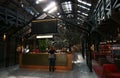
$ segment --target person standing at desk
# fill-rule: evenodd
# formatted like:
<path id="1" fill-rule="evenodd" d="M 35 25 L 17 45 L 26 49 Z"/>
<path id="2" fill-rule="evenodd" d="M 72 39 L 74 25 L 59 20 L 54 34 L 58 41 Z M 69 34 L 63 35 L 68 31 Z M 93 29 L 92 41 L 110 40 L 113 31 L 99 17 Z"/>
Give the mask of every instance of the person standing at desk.
<path id="1" fill-rule="evenodd" d="M 53 71 L 54 73 L 55 67 L 54 69 L 55 65 L 55 52 L 56 52 L 53 46 L 52 46 L 48 52 L 49 54 L 49 71 Z"/>

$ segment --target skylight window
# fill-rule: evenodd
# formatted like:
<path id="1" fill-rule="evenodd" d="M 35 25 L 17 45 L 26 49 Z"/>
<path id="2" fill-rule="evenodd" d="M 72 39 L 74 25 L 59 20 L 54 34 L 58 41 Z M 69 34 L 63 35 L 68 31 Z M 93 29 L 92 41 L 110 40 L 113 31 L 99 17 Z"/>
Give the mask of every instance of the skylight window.
<path id="1" fill-rule="evenodd" d="M 44 0 L 36 0 L 36 2 L 34 3 L 39 4 L 41 2 L 46 1 Z"/>
<path id="2" fill-rule="evenodd" d="M 81 11 L 76 11 L 79 13 L 81 13 Z"/>
<path id="3" fill-rule="evenodd" d="M 81 0 L 79 0 L 77 1 L 85 5 L 90 6 L 91 6 L 91 4 Z"/>
<path id="4" fill-rule="evenodd" d="M 54 7 L 56 4 L 55 2 L 51 2 L 43 11 L 45 12 Z"/>
<path id="5" fill-rule="evenodd" d="M 77 12 L 82 14 L 86 16 L 87 16 L 89 15 L 80 11 L 77 11 Z"/>
<path id="6" fill-rule="evenodd" d="M 81 18 L 77 17 L 78 20 Z"/>
<path id="7" fill-rule="evenodd" d="M 77 24 L 80 24 L 80 22 L 77 22 Z"/>
<path id="8" fill-rule="evenodd" d="M 85 19 L 85 16 L 80 14 L 76 14 L 79 16 L 84 19 Z"/>
<path id="9" fill-rule="evenodd" d="M 84 6 L 80 5 L 77 5 L 80 7 L 87 10 L 91 10 L 90 9 Z"/>
<path id="10" fill-rule="evenodd" d="M 63 2 L 62 5 L 63 11 L 66 13 L 71 13 L 72 9 L 72 5 L 70 1 L 66 2 Z"/>
<path id="11" fill-rule="evenodd" d="M 57 8 L 57 7 L 55 2 L 51 2 L 45 9 L 42 10 L 45 12 L 52 13 L 53 12 L 58 9 Z"/>
<path id="12" fill-rule="evenodd" d="M 51 13 L 55 11 L 56 9 L 57 11 L 57 7 L 56 6 L 49 11 L 47 12 L 50 13 Z"/>
<path id="13" fill-rule="evenodd" d="M 38 19 L 44 19 L 44 18 L 48 16 L 46 15 L 48 14 L 44 13 L 42 15 L 37 18 Z"/>
<path id="14" fill-rule="evenodd" d="M 82 13 L 83 15 L 88 16 L 88 14 L 84 13 Z"/>
<path id="15" fill-rule="evenodd" d="M 79 17 L 77 17 L 78 20 L 85 21 Z"/>

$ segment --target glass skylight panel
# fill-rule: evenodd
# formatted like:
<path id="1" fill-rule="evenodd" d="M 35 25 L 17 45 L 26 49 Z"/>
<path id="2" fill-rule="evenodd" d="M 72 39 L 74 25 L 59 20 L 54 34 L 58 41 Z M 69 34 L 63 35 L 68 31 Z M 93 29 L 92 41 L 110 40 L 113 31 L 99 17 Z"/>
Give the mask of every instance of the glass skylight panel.
<path id="1" fill-rule="evenodd" d="M 51 2 L 43 11 L 45 12 L 54 7 L 56 4 L 55 2 Z"/>
<path id="2" fill-rule="evenodd" d="M 33 15 L 35 15 L 35 13 L 31 10 L 30 9 L 30 14 Z"/>
<path id="3" fill-rule="evenodd" d="M 79 2 L 86 5 L 91 6 L 91 4 L 81 0 L 78 0 L 78 2 Z"/>
<path id="4" fill-rule="evenodd" d="M 78 10 L 77 12 L 82 14 L 86 16 L 87 16 L 89 15 Z"/>
<path id="5" fill-rule="evenodd" d="M 69 13 L 71 13 L 72 9 L 72 5 L 70 1 L 68 2 L 66 2 L 62 3 L 62 7 L 64 12 Z"/>
<path id="6" fill-rule="evenodd" d="M 44 13 L 42 15 L 37 18 L 38 19 L 43 19 L 47 17 L 47 15 L 48 14 Z"/>
<path id="7" fill-rule="evenodd" d="M 81 13 L 81 11 L 76 11 L 79 13 Z"/>
<path id="8" fill-rule="evenodd" d="M 81 18 L 77 17 L 78 20 Z"/>
<path id="9" fill-rule="evenodd" d="M 80 5 L 77 5 L 80 7 L 87 10 L 91 10 L 90 9 L 84 6 Z"/>
<path id="10" fill-rule="evenodd" d="M 84 13 L 82 13 L 83 15 L 88 16 L 88 14 Z"/>
<path id="11" fill-rule="evenodd" d="M 81 19 L 80 19 L 78 20 L 85 21 Z"/>
<path id="12" fill-rule="evenodd" d="M 36 2 L 34 3 L 39 4 L 41 2 L 46 1 L 44 0 L 36 0 Z"/>
<path id="13" fill-rule="evenodd" d="M 54 1 L 52 2 L 45 8 L 42 10 L 45 12 L 51 13 L 57 10 L 57 7 L 55 2 Z"/>
<path id="14" fill-rule="evenodd" d="M 49 11 L 47 12 L 50 13 L 51 13 L 55 11 L 56 9 L 57 11 L 57 7 L 56 6 Z"/>
<path id="15" fill-rule="evenodd" d="M 61 18 L 63 16 L 59 15 L 58 18 Z"/>
<path id="16" fill-rule="evenodd" d="M 72 11 L 72 7 L 71 2 L 68 2 L 68 10 Z"/>
<path id="17" fill-rule="evenodd" d="M 60 15 L 60 13 L 57 13 L 57 15 Z"/>
<path id="18" fill-rule="evenodd" d="M 77 22 L 77 24 L 80 24 L 80 22 Z"/>
<path id="19" fill-rule="evenodd" d="M 76 18 L 79 20 L 84 21 L 84 20 L 78 17 Z"/>
<path id="20" fill-rule="evenodd" d="M 84 19 L 85 19 L 85 16 L 80 14 L 77 15 L 81 17 Z"/>
<path id="21" fill-rule="evenodd" d="M 39 4 L 39 1 L 37 0 L 36 3 L 37 4 Z"/>

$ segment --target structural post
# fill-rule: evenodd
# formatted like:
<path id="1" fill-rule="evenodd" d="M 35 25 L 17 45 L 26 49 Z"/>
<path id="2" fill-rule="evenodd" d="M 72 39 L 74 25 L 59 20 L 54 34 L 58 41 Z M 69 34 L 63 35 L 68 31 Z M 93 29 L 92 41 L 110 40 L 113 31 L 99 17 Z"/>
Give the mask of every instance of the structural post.
<path id="1" fill-rule="evenodd" d="M 87 63 L 91 73 L 92 71 L 92 59 L 91 46 L 91 41 L 90 32 L 88 35 L 88 41 L 87 39 L 88 43 L 88 44 L 87 57 Z"/>
<path id="2" fill-rule="evenodd" d="M 83 39 L 82 41 L 82 54 L 83 60 L 85 57 L 84 55 L 85 51 L 85 43 Z"/>

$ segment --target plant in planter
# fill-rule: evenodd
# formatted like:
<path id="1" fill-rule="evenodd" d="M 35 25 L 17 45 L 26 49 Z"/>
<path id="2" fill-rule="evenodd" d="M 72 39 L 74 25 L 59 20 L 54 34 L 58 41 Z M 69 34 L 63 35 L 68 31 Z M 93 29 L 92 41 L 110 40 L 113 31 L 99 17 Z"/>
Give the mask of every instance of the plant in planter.
<path id="1" fill-rule="evenodd" d="M 39 39 L 39 47 L 41 52 L 45 52 L 47 47 L 48 47 L 48 40 L 46 39 Z"/>

